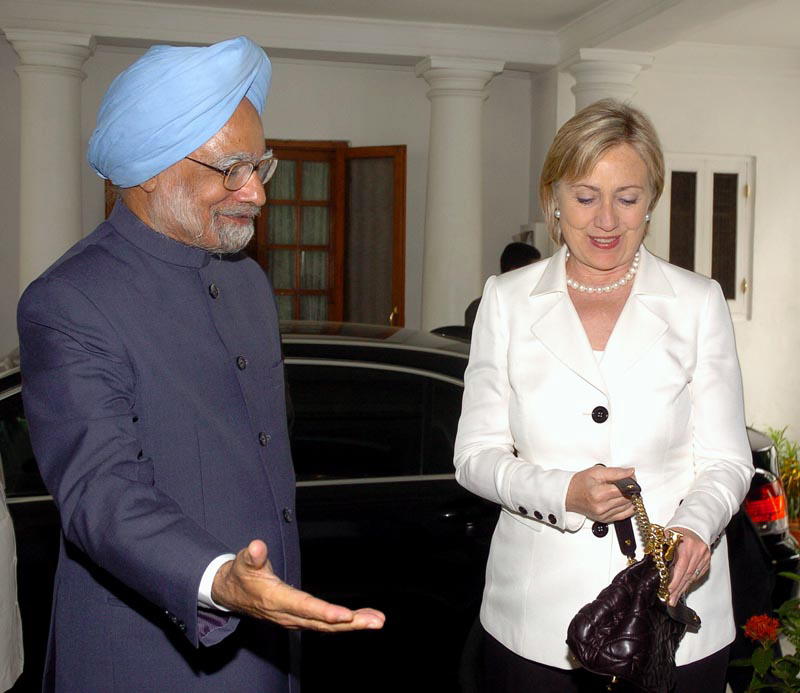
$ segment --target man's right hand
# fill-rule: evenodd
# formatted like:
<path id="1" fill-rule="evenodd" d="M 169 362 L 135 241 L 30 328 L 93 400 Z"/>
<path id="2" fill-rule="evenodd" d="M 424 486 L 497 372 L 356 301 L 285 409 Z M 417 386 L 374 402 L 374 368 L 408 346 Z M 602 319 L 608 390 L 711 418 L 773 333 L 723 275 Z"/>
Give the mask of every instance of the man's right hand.
<path id="1" fill-rule="evenodd" d="M 252 617 L 271 621 L 290 629 L 305 629 L 332 632 L 382 628 L 385 618 L 384 614 L 376 610 L 367 608 L 355 610 L 329 603 L 288 585 L 276 576 L 268 559 L 267 545 L 261 540 L 253 540 L 247 547 L 241 550 L 233 561 L 229 561 L 221 566 L 214 577 L 211 596 L 216 603 L 229 609 Z"/>

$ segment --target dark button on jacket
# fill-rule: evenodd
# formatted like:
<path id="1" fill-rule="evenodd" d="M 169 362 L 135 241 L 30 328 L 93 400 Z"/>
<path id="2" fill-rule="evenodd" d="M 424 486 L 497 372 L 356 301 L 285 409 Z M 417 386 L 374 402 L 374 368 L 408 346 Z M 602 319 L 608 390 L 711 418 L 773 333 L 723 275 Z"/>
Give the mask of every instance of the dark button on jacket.
<path id="1" fill-rule="evenodd" d="M 291 509 L 287 507 L 283 509 L 283 517 L 286 523 L 291 523 L 293 520 L 293 513 Z"/>
<path id="2" fill-rule="evenodd" d="M 543 518 L 543 516 L 541 512 L 537 510 L 533 512 L 534 516 L 537 520 L 542 520 Z"/>
<path id="3" fill-rule="evenodd" d="M 209 294 L 213 299 L 217 299 L 219 295 L 219 290 L 215 283 L 211 283 L 208 288 Z"/>
<path id="4" fill-rule="evenodd" d="M 267 446 L 267 445 L 271 439 L 270 435 L 262 431 L 258 434 L 259 442 L 261 446 Z"/>
<path id="5" fill-rule="evenodd" d="M 608 533 L 608 526 L 606 523 L 598 522 L 594 522 L 592 526 L 592 531 L 595 536 L 599 538 L 605 537 Z"/>
<path id="6" fill-rule="evenodd" d="M 519 506 L 518 508 L 518 512 L 522 515 L 527 515 L 528 513 L 527 509 L 523 506 Z"/>
<path id="7" fill-rule="evenodd" d="M 239 370 L 243 370 L 246 369 L 248 362 L 246 358 L 246 357 L 239 355 L 236 360 L 236 364 Z"/>
<path id="8" fill-rule="evenodd" d="M 548 515 L 548 521 L 552 524 L 556 524 L 557 520 L 556 516 L 552 513 Z"/>
<path id="9" fill-rule="evenodd" d="M 170 622 L 178 628 L 182 633 L 186 631 L 187 627 L 185 623 L 182 621 L 175 615 L 169 611 L 165 611 L 166 614 Z"/>
<path id="10" fill-rule="evenodd" d="M 591 415 L 593 420 L 597 423 L 604 423 L 608 419 L 609 415 L 608 409 L 603 406 L 596 406 L 592 411 Z"/>

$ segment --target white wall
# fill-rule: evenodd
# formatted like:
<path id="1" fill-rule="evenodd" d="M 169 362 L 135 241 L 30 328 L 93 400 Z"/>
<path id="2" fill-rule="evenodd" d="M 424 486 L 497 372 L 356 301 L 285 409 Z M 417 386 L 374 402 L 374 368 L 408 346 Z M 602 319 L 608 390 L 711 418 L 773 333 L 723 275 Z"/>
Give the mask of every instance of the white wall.
<path id="1" fill-rule="evenodd" d="M 427 150 L 430 104 L 426 96 L 427 84 L 414 76 L 413 68 L 281 59 L 273 60 L 273 83 L 264 116 L 266 136 L 281 139 L 334 139 L 350 141 L 353 146 L 406 144 L 407 148 L 406 325 L 419 327 L 421 308 L 421 275 L 424 232 Z M 530 86 L 527 75 L 512 72 L 499 76 L 491 83 L 484 111 L 484 275 L 496 273 L 501 249 L 528 219 L 530 122 Z M 0 285 L 6 298 L 0 301 L 0 354 L 16 345 L 13 315 L 18 288 L 18 187 L 14 173 L 19 155 L 19 84 L 13 69 L 18 60 L 8 42 L 0 41 L 0 87 L 5 97 L 0 101 L 0 157 L 12 166 L 0 170 L 0 204 L 5 211 L 1 228 Z M 140 55 L 140 50 L 100 46 L 84 67 L 87 77 L 83 84 L 82 144 L 84 149 L 92 130 L 97 107 L 112 78 Z M 83 220 L 87 233 L 103 219 L 104 206 L 102 181 L 86 167 L 83 174 Z M 474 297 L 464 297 L 465 307 Z"/>
<path id="2" fill-rule="evenodd" d="M 756 157 L 755 227 L 752 320 L 736 322 L 735 329 L 744 382 L 747 422 L 759 428 L 791 426 L 791 434 L 800 437 L 800 364 L 797 357 L 800 344 L 800 298 L 795 283 L 800 255 L 800 234 L 796 229 L 800 214 L 800 131 L 796 119 L 800 108 L 800 71 L 747 70 L 747 53 L 730 69 L 702 69 L 696 64 L 688 68 L 678 65 L 687 47 L 676 46 L 657 54 L 655 66 L 638 77 L 636 103 L 651 115 L 666 151 L 751 155 Z"/>

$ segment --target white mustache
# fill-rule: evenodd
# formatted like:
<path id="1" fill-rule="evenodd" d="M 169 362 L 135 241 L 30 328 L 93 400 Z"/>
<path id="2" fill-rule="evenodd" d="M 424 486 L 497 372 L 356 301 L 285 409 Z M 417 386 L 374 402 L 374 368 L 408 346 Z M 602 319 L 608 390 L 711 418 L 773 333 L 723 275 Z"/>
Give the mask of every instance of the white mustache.
<path id="1" fill-rule="evenodd" d="M 254 218 L 260 214 L 261 208 L 257 206 L 248 204 L 242 204 L 214 211 L 214 216 L 246 216 L 251 218 Z"/>

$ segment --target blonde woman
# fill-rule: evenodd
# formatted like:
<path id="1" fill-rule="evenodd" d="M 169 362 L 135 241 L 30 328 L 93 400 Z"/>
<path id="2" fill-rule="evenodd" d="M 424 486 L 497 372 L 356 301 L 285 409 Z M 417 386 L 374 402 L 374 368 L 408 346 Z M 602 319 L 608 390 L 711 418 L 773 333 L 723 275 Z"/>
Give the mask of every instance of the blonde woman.
<path id="1" fill-rule="evenodd" d="M 684 534 L 670 577 L 671 601 L 685 593 L 704 624 L 697 634 L 686 634 L 677 652 L 678 691 L 723 691 L 728 647 L 735 635 L 724 529 L 746 493 L 753 472 L 743 415 L 741 378 L 728 308 L 717 282 L 671 265 L 650 254 L 641 244 L 663 186 L 664 158 L 654 128 L 643 112 L 607 99 L 580 111 L 559 130 L 545 161 L 538 193 L 558 250 L 550 259 L 487 281 L 475 324 L 455 453 L 456 477 L 465 488 L 502 506 L 492 543 L 481 612 L 486 638 L 486 689 L 494 691 L 602 691 L 604 681 L 577 668 L 565 642 L 568 623 L 626 564 L 609 524 L 633 515 L 633 508 L 610 481 L 635 474 L 652 520 Z"/>

